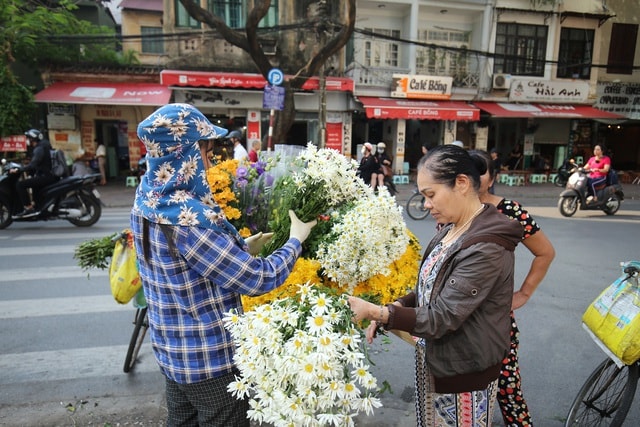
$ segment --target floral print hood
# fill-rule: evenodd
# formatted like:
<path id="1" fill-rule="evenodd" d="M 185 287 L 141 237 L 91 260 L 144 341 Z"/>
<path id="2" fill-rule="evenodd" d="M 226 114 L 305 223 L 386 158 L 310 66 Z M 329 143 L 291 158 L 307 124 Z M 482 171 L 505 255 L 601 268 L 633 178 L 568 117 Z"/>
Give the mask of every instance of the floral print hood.
<path id="1" fill-rule="evenodd" d="M 158 109 L 138 125 L 137 135 L 146 148 L 147 171 L 142 178 L 136 192 L 134 207 L 144 217 L 153 223 L 192 227 L 210 228 L 231 234 L 242 241 L 234 227 L 229 223 L 218 205 L 214 201 L 206 176 L 205 166 L 201 154 L 198 141 L 224 137 L 228 131 L 214 125 L 196 108 L 188 104 L 168 104 Z"/>

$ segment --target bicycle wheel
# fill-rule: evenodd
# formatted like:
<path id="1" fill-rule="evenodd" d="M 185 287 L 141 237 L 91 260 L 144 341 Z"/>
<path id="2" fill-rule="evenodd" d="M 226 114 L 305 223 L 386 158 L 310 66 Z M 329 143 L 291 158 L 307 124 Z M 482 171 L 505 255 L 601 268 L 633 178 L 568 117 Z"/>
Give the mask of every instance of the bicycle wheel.
<path id="1" fill-rule="evenodd" d="M 425 218 L 430 214 L 430 210 L 424 207 L 424 197 L 419 193 L 414 193 L 408 200 L 406 205 L 406 209 L 407 213 L 412 219 L 417 220 L 421 220 Z"/>
<path id="2" fill-rule="evenodd" d="M 570 408 L 565 427 L 600 426 L 621 426 L 625 419 L 634 397 L 638 379 L 638 363 L 619 368 L 611 359 L 607 358 L 592 373 L 580 390 Z"/>
<path id="3" fill-rule="evenodd" d="M 137 308 L 134 320 L 134 329 L 131 337 L 124 364 L 123 370 L 126 374 L 133 368 L 137 360 L 138 354 L 144 340 L 148 328 L 147 307 L 142 308 Z"/>

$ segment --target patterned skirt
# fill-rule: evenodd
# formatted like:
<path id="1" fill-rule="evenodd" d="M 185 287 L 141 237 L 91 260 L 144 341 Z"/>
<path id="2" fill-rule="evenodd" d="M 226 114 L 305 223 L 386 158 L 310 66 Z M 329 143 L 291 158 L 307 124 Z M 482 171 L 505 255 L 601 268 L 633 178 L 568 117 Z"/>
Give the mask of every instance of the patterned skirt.
<path id="1" fill-rule="evenodd" d="M 429 385 L 430 377 L 429 368 L 426 362 L 426 349 L 424 344 L 417 344 L 416 349 L 416 406 L 417 426 L 422 427 L 483 427 L 490 426 L 498 388 L 498 380 L 491 382 L 486 389 L 471 392 L 455 393 L 438 393 L 427 391 L 435 389 Z"/>

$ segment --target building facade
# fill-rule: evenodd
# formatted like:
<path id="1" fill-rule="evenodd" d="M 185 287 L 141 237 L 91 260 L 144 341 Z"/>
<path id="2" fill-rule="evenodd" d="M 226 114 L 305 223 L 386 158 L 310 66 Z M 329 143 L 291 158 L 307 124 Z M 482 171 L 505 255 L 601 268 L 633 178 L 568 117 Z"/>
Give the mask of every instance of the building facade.
<path id="1" fill-rule="evenodd" d="M 347 46 L 327 62 L 326 90 L 322 90 L 319 78 L 312 78 L 295 95 L 296 121 L 284 143 L 302 145 L 319 139 L 319 129 L 326 123 L 326 145 L 349 155 L 357 153 L 360 143 L 384 141 L 395 158 L 394 168 L 397 173 L 417 163 L 422 145 L 433 146 L 460 140 L 467 148 L 496 149 L 505 156 L 518 144 L 526 154 L 517 168 L 556 168 L 567 156 L 580 156 L 586 160 L 594 143 L 604 143 L 615 152 L 614 168 L 638 169 L 640 151 L 637 142 L 640 130 L 640 93 L 637 2 L 628 0 L 461 0 L 457 1 L 399 0 L 390 2 L 358 0 L 355 30 Z M 161 100 L 192 103 L 222 127 L 243 130 L 247 141 L 266 138 L 270 122 L 270 109 L 264 92 L 270 88 L 247 53 L 225 41 L 219 33 L 192 19 L 178 0 L 121 0 L 123 56 L 134 52 L 141 64 L 158 72 L 144 77 L 164 94 Z M 260 25 L 261 47 L 273 65 L 290 77 L 316 53 L 320 37 L 318 29 L 309 24 L 319 12 L 338 20 L 343 16 L 344 1 L 335 2 L 275 0 Z M 125 129 L 129 164 L 133 167 L 142 153 L 135 149 L 134 124 L 155 106 L 142 103 L 124 104 L 122 95 L 111 98 L 93 96 L 74 105 L 82 145 L 86 146 L 105 134 L 104 126 Z M 252 1 L 200 1 L 201 6 L 222 19 L 230 28 L 242 31 Z M 118 117 L 106 125 L 93 109 Z M 112 82 L 136 84 L 133 75 L 122 75 Z M 49 83 L 68 80 L 70 76 L 58 76 Z"/>

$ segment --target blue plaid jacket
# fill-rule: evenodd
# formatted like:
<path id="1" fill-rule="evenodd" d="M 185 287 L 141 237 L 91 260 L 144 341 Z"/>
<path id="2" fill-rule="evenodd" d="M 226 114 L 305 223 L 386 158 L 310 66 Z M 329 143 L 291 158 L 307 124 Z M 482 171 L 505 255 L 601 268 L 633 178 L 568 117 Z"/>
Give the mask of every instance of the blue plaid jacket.
<path id="1" fill-rule="evenodd" d="M 225 329 L 222 322 L 224 314 L 232 309 L 242 310 L 240 295 L 261 295 L 281 285 L 287 278 L 301 252 L 301 243 L 296 239 L 291 239 L 281 248 L 266 258 L 254 257 L 244 251 L 233 237 L 206 228 L 171 226 L 175 237 L 174 243 L 179 256 L 174 256 L 169 249 L 165 236 L 158 224 L 150 223 L 149 232 L 150 253 L 148 262 L 143 258 L 142 243 L 142 217 L 133 212 L 131 222 L 139 264 L 139 269 L 148 306 L 151 341 L 156 359 L 165 376 L 179 383 L 196 383 L 231 372 L 233 367 L 233 344 L 230 334 Z"/>

